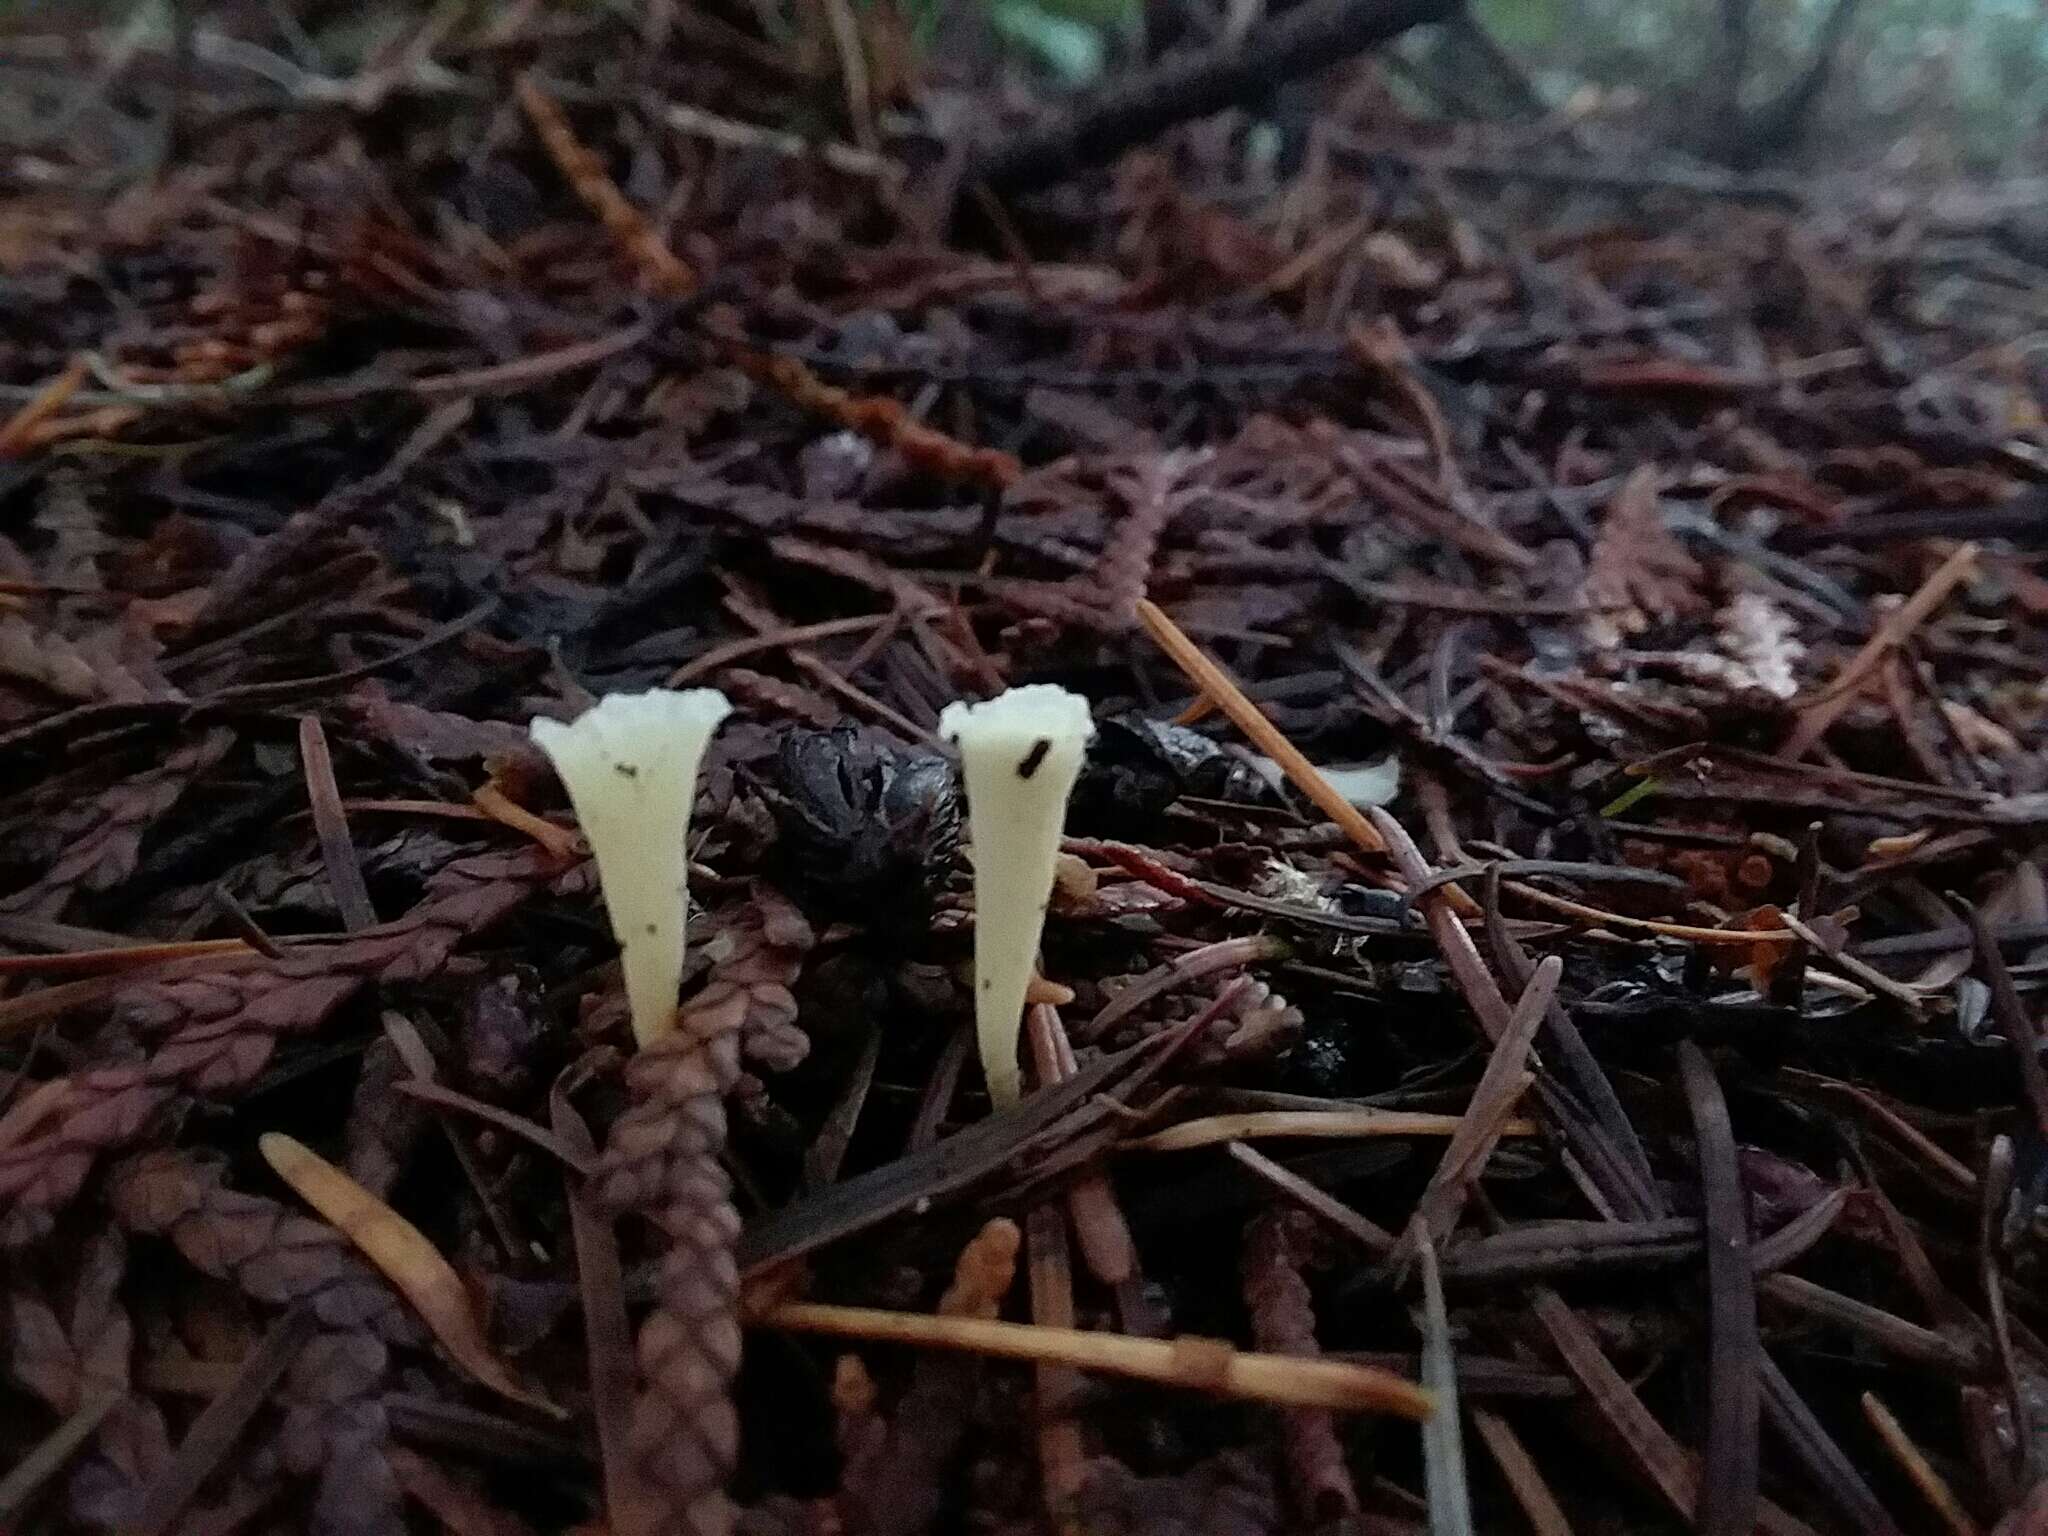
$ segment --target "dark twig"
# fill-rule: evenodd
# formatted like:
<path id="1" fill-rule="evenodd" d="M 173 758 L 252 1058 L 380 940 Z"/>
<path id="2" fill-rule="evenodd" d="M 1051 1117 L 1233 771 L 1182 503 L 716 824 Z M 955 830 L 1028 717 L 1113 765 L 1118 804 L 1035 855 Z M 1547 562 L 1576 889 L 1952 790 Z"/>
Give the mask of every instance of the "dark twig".
<path id="1" fill-rule="evenodd" d="M 1351 1238 L 1370 1253 L 1383 1255 L 1392 1251 L 1397 1241 L 1395 1236 L 1300 1176 L 1269 1158 L 1247 1143 L 1232 1141 L 1226 1146 L 1229 1155 L 1306 1210 L 1318 1216 L 1335 1229 Z"/>
<path id="2" fill-rule="evenodd" d="M 1432 1240 L 1429 1234 L 1453 1235 L 1467 1199 L 1498 1142 L 1503 1125 L 1530 1080 L 1525 1070 L 1533 1040 L 1554 998 L 1563 967 L 1561 958 L 1552 955 L 1539 964 L 1516 1002 L 1506 1027 L 1502 1030 L 1455 1133 L 1449 1140 L 1394 1254 L 1387 1261 L 1392 1268 L 1404 1269 L 1419 1243 Z"/>
<path id="3" fill-rule="evenodd" d="M 1123 1092 L 1145 1077 L 1163 1050 L 1172 1048 L 1177 1031 L 1152 1037 L 1120 1054 L 1097 1060 L 1062 1082 L 1039 1089 L 1017 1106 L 925 1148 L 837 1184 L 748 1224 L 738 1247 L 743 1270 L 749 1275 L 857 1232 L 896 1213 L 954 1195 L 1036 1147 L 1041 1150 L 1076 1132 L 1093 1117 L 1086 1101 L 1124 1079 Z"/>
<path id="4" fill-rule="evenodd" d="M 83 1402 L 0 1478 L 0 1519 L 15 1520 L 25 1507 L 97 1431 L 105 1419 L 126 1399 L 120 1391 L 108 1391 Z"/>
<path id="5" fill-rule="evenodd" d="M 1763 1410 L 1773 1428 L 1824 1493 L 1855 1529 L 1871 1536 L 1900 1536 L 1900 1531 L 1856 1467 L 1788 1381 L 1767 1351 L 1759 1353 L 1759 1367 Z"/>
<path id="6" fill-rule="evenodd" d="M 1612 1431 L 1634 1466 L 1676 1509 L 1690 1514 L 1700 1500 L 1700 1474 L 1695 1462 L 1650 1413 L 1636 1392 L 1612 1365 L 1593 1333 L 1555 1291 L 1538 1287 L 1534 1294 L 1534 1313 L 1569 1370 L 1580 1381 L 1596 1414 Z M 1756 1528 L 1770 1532 L 1801 1532 L 1811 1536 L 1810 1529 L 1768 1501 L 1759 1500 Z"/>
<path id="7" fill-rule="evenodd" d="M 310 1310 L 297 1306 L 280 1318 L 242 1360 L 234 1385 L 213 1400 L 192 1423 L 172 1459 L 143 1492 L 138 1513 L 129 1528 L 138 1536 L 153 1536 L 170 1529 L 207 1477 L 214 1471 L 261 1408 L 317 1325 Z"/>
<path id="8" fill-rule="evenodd" d="M 299 722 L 299 744 L 315 827 L 336 904 L 349 931 L 358 932 L 376 925 L 377 916 L 369 897 L 341 801 L 325 731 L 317 716 L 307 715 Z"/>
<path id="9" fill-rule="evenodd" d="M 1748 1207 L 1726 1104 L 1709 1062 L 1689 1039 L 1678 1046 L 1678 1068 L 1693 1122 L 1703 1200 L 1710 1309 L 1708 1390 L 1710 1401 L 1705 1444 L 1705 1466 L 1695 1518 L 1702 1536 L 1735 1536 L 1752 1528 L 1758 1483 L 1758 1337 L 1755 1296 L 1748 1252 Z"/>
<path id="10" fill-rule="evenodd" d="M 568 1196 L 590 1371 L 590 1391 L 602 1466 L 606 1510 L 623 1512 L 638 1508 L 643 1501 L 629 1444 L 634 1386 L 632 1339 L 616 1236 L 610 1216 L 587 1184 L 572 1180 Z M 587 1125 L 570 1102 L 566 1087 L 581 1072 L 574 1066 L 557 1083 L 549 1098 L 554 1134 L 567 1150 L 593 1166 L 598 1155 Z"/>
<path id="11" fill-rule="evenodd" d="M 1972 933 L 1978 966 L 1990 990 L 1992 1013 L 2006 1036 L 2016 1064 L 2019 1081 L 2032 1119 L 2031 1130 L 2036 1137 L 2048 1139 L 2048 1073 L 2040 1063 L 2041 1033 L 2022 1005 L 1999 947 L 1980 911 L 1973 905 L 1965 905 L 1965 914 Z"/>
<path id="12" fill-rule="evenodd" d="M 2029 1431 L 2032 1418 L 2028 1395 L 2024 1390 L 2012 1326 L 1998 1264 L 2002 1223 L 2014 1180 L 2015 1148 L 2010 1137 L 2000 1136 L 1993 1139 L 1982 1184 L 1978 1234 L 1978 1265 L 1992 1341 L 1999 1361 L 2011 1424 L 2012 1472 L 2023 1475 L 2028 1458 L 2024 1448 L 2033 1443 Z"/>
<path id="13" fill-rule="evenodd" d="M 971 160 L 965 177 L 1005 194 L 1047 186 L 1145 141 L 1173 124 L 1217 112 L 1256 91 L 1323 67 L 1384 42 L 1413 27 L 1443 19 L 1455 9 L 1447 0 L 1310 0 L 1251 30 L 1240 39 L 1199 54 L 1171 60 L 1002 144 L 984 148 Z"/>

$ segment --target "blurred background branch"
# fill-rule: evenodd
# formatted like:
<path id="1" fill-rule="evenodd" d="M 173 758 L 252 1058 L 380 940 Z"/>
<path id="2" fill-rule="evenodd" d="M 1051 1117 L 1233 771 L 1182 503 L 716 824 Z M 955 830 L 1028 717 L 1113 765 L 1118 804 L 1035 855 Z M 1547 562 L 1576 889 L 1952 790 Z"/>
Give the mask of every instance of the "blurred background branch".
<path id="1" fill-rule="evenodd" d="M 832 135 L 871 148 L 877 114 L 912 101 L 905 84 L 919 74 L 1009 73 L 1041 94 L 1090 89 L 1108 77 L 1195 51 L 1213 55 L 1284 21 L 1302 0 L 632 0 L 484 5 L 481 0 L 370 0 L 359 7 L 266 0 L 0 1 L 0 144 L 32 149 L 73 133 L 92 114 L 95 134 L 141 156 L 205 122 L 186 122 L 172 105 L 200 89 L 217 105 L 225 89 L 257 107 L 281 94 L 306 105 L 367 111 L 388 93 L 431 95 L 464 88 L 440 63 L 481 48 L 515 49 L 625 15 L 651 43 L 671 37 L 827 81 L 838 112 Z M 1441 22 L 1400 35 L 1380 55 L 1394 106 L 1417 117 L 1522 125 L 1553 149 L 1632 161 L 1646 150 L 1746 172 L 1867 170 L 1936 176 L 2038 174 L 2048 151 L 2048 9 L 2035 0 L 1469 0 Z M 1284 116 L 1289 95 L 1277 79 L 1239 102 L 1261 117 Z"/>

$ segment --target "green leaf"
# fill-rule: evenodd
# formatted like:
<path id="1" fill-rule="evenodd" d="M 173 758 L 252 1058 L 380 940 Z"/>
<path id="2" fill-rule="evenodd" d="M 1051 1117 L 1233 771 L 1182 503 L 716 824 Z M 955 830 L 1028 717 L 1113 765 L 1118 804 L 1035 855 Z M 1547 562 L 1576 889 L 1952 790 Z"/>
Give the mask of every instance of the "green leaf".
<path id="1" fill-rule="evenodd" d="M 1640 801 L 1655 793 L 1659 787 L 1659 780 L 1654 776 L 1646 776 L 1638 783 L 1631 786 L 1599 809 L 1598 814 L 1604 818 L 1616 817 L 1624 813 Z"/>
<path id="2" fill-rule="evenodd" d="M 1055 12 L 1032 0 L 999 0 L 991 12 L 991 22 L 998 34 L 1012 44 L 1026 49 L 1069 84 L 1083 84 L 1099 77 L 1107 60 L 1104 36 L 1094 27 Z"/>

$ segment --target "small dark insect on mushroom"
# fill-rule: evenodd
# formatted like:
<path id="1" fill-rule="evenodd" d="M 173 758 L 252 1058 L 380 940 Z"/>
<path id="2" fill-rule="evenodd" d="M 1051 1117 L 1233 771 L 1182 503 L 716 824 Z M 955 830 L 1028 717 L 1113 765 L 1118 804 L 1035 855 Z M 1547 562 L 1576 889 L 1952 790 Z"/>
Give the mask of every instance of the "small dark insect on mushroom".
<path id="1" fill-rule="evenodd" d="M 1038 738 L 1017 766 L 1017 776 L 1023 780 L 1029 780 L 1043 762 L 1051 747 L 1051 741 L 1046 738 Z"/>

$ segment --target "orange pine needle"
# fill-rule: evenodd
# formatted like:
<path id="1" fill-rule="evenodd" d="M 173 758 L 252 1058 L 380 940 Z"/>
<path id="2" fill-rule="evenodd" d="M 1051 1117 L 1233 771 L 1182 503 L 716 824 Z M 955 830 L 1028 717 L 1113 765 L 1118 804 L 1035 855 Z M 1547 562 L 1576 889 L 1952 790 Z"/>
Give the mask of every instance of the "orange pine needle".
<path id="1" fill-rule="evenodd" d="M 1865 1392 L 1860 1400 L 1864 1411 L 1883 1444 L 1939 1518 L 1944 1528 L 1953 1536 L 1981 1536 L 1980 1527 L 1963 1506 L 1948 1483 L 1932 1465 L 1883 1402 L 1870 1392 Z"/>
<path id="2" fill-rule="evenodd" d="M 977 1318 L 951 1317 L 812 1303 L 786 1303 L 752 1321 L 776 1329 L 945 1349 L 1123 1376 L 1235 1398 L 1352 1412 L 1379 1412 L 1422 1421 L 1435 1409 L 1434 1396 L 1405 1378 L 1376 1368 L 1332 1359 L 1312 1360 L 1241 1351 L 1226 1341 L 1197 1338 L 1162 1340 Z"/>
<path id="3" fill-rule="evenodd" d="M 421 799 L 393 798 L 346 798 L 341 801 L 342 808 L 351 814 L 370 813 L 429 816 L 473 821 L 494 819 L 475 806 Z"/>
<path id="4" fill-rule="evenodd" d="M 1956 586 L 1975 573 L 1978 549 L 1975 544 L 1965 543 L 1956 548 L 1899 608 L 1885 619 L 1836 678 L 1802 714 L 1778 754 L 1787 761 L 1796 761 L 1816 746 L 1836 719 L 1845 711 L 1883 658 L 1907 639 L 1939 606 Z"/>
<path id="5" fill-rule="evenodd" d="M 552 160 L 570 186 L 632 260 L 653 292 L 670 298 L 684 298 L 696 290 L 699 281 L 693 269 L 669 248 L 642 213 L 627 199 L 593 153 L 576 136 L 559 106 L 526 74 L 515 82 L 516 97 Z"/>
<path id="6" fill-rule="evenodd" d="M 1509 887 L 1519 896 L 1563 914 L 1580 918 L 1602 927 L 1650 933 L 1683 941 L 1703 944 L 1784 945 L 1795 941 L 1799 935 L 1784 927 L 1756 930 L 1734 928 L 1718 929 L 1653 919 L 1638 918 L 1616 913 L 1517 882 L 1508 882 Z"/>
<path id="7" fill-rule="evenodd" d="M 559 1407 L 520 1386 L 510 1371 L 491 1350 L 459 1275 L 418 1229 L 361 1185 L 287 1134 L 271 1132 L 259 1138 L 259 1150 L 280 1179 L 353 1243 L 407 1300 L 450 1356 L 478 1381 L 512 1400 L 560 1418 L 568 1417 Z"/>
<path id="8" fill-rule="evenodd" d="M 0 956 L 0 976 L 21 974 L 48 975 L 100 975 L 171 960 L 253 953 L 252 947 L 243 939 L 220 939 L 143 943 L 70 952 Z"/>
<path id="9" fill-rule="evenodd" d="M 895 450 L 914 467 L 939 477 L 983 484 L 997 490 L 1006 489 L 1022 476 L 1022 465 L 1013 455 L 997 450 L 971 446 L 915 419 L 900 402 L 885 396 L 862 396 L 826 383 L 798 359 L 734 345 L 729 349 L 735 363 L 750 376 L 777 389 L 793 403 L 843 427 Z"/>
<path id="10" fill-rule="evenodd" d="M 1289 780 L 1363 851 L 1385 853 L 1387 845 L 1363 814 L 1337 791 L 1320 772 L 1255 705 L 1226 671 L 1197 646 L 1157 605 L 1142 597 L 1136 604 L 1137 615 L 1153 639 L 1205 696 L 1212 700 L 1260 750 L 1275 761 Z"/>
<path id="11" fill-rule="evenodd" d="M 1399 1136 L 1455 1136 L 1466 1122 L 1460 1115 L 1374 1109 L 1331 1111 L 1253 1111 L 1218 1115 L 1186 1121 L 1123 1144 L 1126 1150 L 1161 1152 L 1188 1150 L 1224 1142 L 1270 1138 L 1350 1139 Z M 1495 1134 L 1505 1137 L 1528 1137 L 1537 1133 L 1535 1122 L 1521 1117 L 1501 1121 Z"/>
<path id="12" fill-rule="evenodd" d="M 862 396 L 825 382 L 803 362 L 726 339 L 720 344 L 730 360 L 751 378 L 780 392 L 797 406 L 895 451 L 914 467 L 937 477 L 979 484 L 1000 492 L 1016 482 L 1024 472 L 1020 461 L 1004 451 L 969 445 L 916 419 L 901 403 L 885 396 Z M 699 275 L 665 243 L 645 215 L 629 201 L 594 154 L 577 137 L 560 108 L 530 76 L 521 76 L 514 87 L 520 104 L 558 170 L 631 261 L 652 293 L 679 299 L 698 291 Z"/>
<path id="13" fill-rule="evenodd" d="M 35 396 L 20 408 L 0 429 L 0 459 L 17 457 L 39 441 L 39 428 L 65 406 L 81 386 L 87 375 L 86 358 L 77 356 Z"/>
<path id="14" fill-rule="evenodd" d="M 530 838 L 552 857 L 565 863 L 573 861 L 578 855 L 578 839 L 575 833 L 550 822 L 514 802 L 493 780 L 478 788 L 473 795 L 475 808 L 489 818 Z"/>
<path id="15" fill-rule="evenodd" d="M 1470 1411 L 1475 1431 L 1489 1453 L 1531 1528 L 1540 1536 L 1573 1536 L 1573 1529 L 1534 1462 L 1504 1419 L 1488 1410 L 1474 1406 Z"/>

